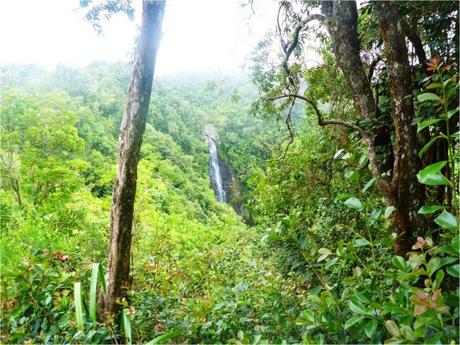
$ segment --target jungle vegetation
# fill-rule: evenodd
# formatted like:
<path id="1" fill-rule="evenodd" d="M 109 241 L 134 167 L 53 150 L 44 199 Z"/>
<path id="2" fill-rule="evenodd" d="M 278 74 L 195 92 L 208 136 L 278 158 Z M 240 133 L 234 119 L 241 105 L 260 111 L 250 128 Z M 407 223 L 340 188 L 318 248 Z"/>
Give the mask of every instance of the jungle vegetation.
<path id="1" fill-rule="evenodd" d="M 334 343 L 459 344 L 460 265 L 459 204 L 459 34 L 458 3 L 453 1 L 383 2 L 325 1 L 282 0 L 273 22 L 274 30 L 262 38 L 241 75 L 206 72 L 155 77 L 154 69 L 165 2 L 145 0 L 141 32 L 132 64 L 95 62 L 83 68 L 59 66 L 51 72 L 34 65 L 0 66 L 0 237 L 1 289 L 0 314 L 2 343 L 135 343 L 330 344 Z M 218 202 L 210 180 L 208 147 L 204 129 L 211 124 L 215 129 L 218 154 L 228 172 L 229 203 Z M 118 11 L 130 13 L 129 1 L 110 2 L 86 16 L 100 30 L 99 18 Z M 311 50 L 319 57 L 313 65 L 309 59 Z"/>

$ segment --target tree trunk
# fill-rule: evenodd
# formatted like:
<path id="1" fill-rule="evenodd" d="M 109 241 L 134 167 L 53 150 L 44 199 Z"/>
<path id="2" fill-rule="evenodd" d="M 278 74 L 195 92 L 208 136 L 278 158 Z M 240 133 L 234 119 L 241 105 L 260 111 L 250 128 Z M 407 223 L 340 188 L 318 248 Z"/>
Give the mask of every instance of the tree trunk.
<path id="1" fill-rule="evenodd" d="M 403 255 L 410 249 L 411 237 L 415 230 L 424 230 L 424 220 L 417 212 L 423 203 L 424 190 L 415 178 L 420 166 L 415 128 L 412 124 L 414 113 L 412 101 L 412 82 L 404 33 L 398 20 L 402 18 L 393 3 L 377 2 L 381 19 L 380 26 L 386 49 L 393 109 L 392 120 L 395 129 L 394 142 L 391 141 L 389 126 L 373 129 L 378 122 L 376 106 L 369 80 L 360 57 L 360 50 L 357 29 L 357 21 L 358 15 L 355 1 L 322 1 L 322 11 L 326 18 L 327 28 L 332 40 L 333 52 L 351 90 L 355 107 L 360 112 L 362 119 L 369 123 L 366 135 L 361 134 L 368 147 L 370 166 L 373 176 L 377 178 L 378 187 L 387 204 L 396 207 L 393 218 L 398 236 L 395 245 L 396 254 Z M 391 178 L 385 175 L 389 166 L 393 166 Z M 388 157 L 394 157 L 394 164 L 388 164 Z"/>
<path id="2" fill-rule="evenodd" d="M 412 81 L 411 72 L 403 27 L 400 23 L 400 16 L 399 11 L 394 2 L 386 2 L 380 1 L 375 3 L 378 15 L 381 35 L 384 42 L 390 92 L 392 97 L 392 115 L 395 131 L 395 154 L 397 158 L 393 173 L 393 186 L 395 197 L 395 206 L 398 211 L 395 218 L 398 230 L 398 235 L 395 246 L 398 254 L 405 254 L 410 248 L 413 233 L 423 233 L 425 226 L 425 219 L 417 213 L 424 202 L 424 187 L 417 181 L 416 176 L 421 166 L 418 154 L 418 143 L 416 135 L 416 129 L 413 124 L 414 112 L 412 97 Z"/>
<path id="3" fill-rule="evenodd" d="M 339 66 L 343 73 L 352 93 L 354 104 L 362 119 L 367 121 L 370 125 L 378 123 L 376 105 L 368 76 L 364 69 L 360 56 L 360 50 L 357 29 L 357 21 L 358 15 L 355 1 L 322 1 L 322 11 L 326 18 L 327 28 L 332 40 L 333 51 Z M 371 171 L 376 178 L 379 189 L 385 199 L 390 199 L 391 190 L 389 180 L 381 176 L 387 169 L 389 165 L 388 158 L 391 157 L 391 141 L 389 129 L 384 126 L 369 132 L 369 135 L 363 138 L 367 145 L 369 150 L 369 159 Z"/>
<path id="4" fill-rule="evenodd" d="M 137 168 L 146 121 L 153 81 L 155 62 L 161 36 L 161 28 L 165 2 L 161 0 L 143 0 L 142 25 L 133 70 L 131 82 L 128 93 L 127 103 L 120 130 L 117 172 L 112 199 L 110 230 L 110 240 L 108 254 L 108 262 L 106 274 L 106 282 L 107 290 L 101 302 L 105 313 L 104 318 L 119 313 L 119 303 L 130 284 L 129 274 L 130 268 L 130 258 L 131 236 L 137 176 Z"/>

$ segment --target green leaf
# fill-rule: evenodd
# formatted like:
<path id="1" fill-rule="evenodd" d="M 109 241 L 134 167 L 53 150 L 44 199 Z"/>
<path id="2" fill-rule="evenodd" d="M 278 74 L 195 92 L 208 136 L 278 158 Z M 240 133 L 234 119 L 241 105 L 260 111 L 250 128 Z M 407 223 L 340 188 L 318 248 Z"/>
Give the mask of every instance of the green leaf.
<path id="1" fill-rule="evenodd" d="M 97 285 L 99 269 L 99 263 L 93 263 L 90 284 L 89 305 L 89 314 L 90 318 L 92 321 L 96 321 L 97 298 Z"/>
<path id="2" fill-rule="evenodd" d="M 430 276 L 441 267 L 441 259 L 438 257 L 434 257 L 430 259 L 426 266 L 429 276 Z"/>
<path id="3" fill-rule="evenodd" d="M 446 138 L 443 136 L 435 136 L 437 137 L 432 138 L 428 143 L 424 145 L 422 149 L 419 151 L 418 155 L 421 159 L 423 156 L 433 144 L 434 143 L 439 139 Z"/>
<path id="4" fill-rule="evenodd" d="M 81 287 L 81 283 L 79 282 L 75 282 L 74 285 L 74 297 L 75 311 L 77 327 L 81 329 L 84 329 L 83 310 L 82 298 Z"/>
<path id="5" fill-rule="evenodd" d="M 431 82 L 433 83 L 428 84 L 426 87 L 427 90 L 440 89 L 442 88 L 443 84 L 444 83 L 435 82 Z"/>
<path id="6" fill-rule="evenodd" d="M 419 102 L 434 101 L 440 101 L 440 97 L 438 95 L 431 93 L 423 93 L 419 95 L 418 94 L 417 98 Z"/>
<path id="7" fill-rule="evenodd" d="M 420 214 L 431 214 L 435 212 L 444 208 L 443 206 L 437 205 L 426 205 L 422 207 L 421 207 L 418 212 Z"/>
<path id="8" fill-rule="evenodd" d="M 395 267 L 399 270 L 404 272 L 408 272 L 409 270 L 409 266 L 403 257 L 399 256 L 395 256 L 392 258 L 392 262 Z"/>
<path id="9" fill-rule="evenodd" d="M 460 276 L 460 264 L 455 264 L 457 265 L 453 265 L 446 268 L 447 273 L 452 276 L 456 278 L 459 278 Z"/>
<path id="10" fill-rule="evenodd" d="M 339 258 L 337 257 L 336 257 L 332 259 L 327 262 L 325 266 L 326 269 L 330 268 L 332 266 L 337 263 L 337 262 Z"/>
<path id="11" fill-rule="evenodd" d="M 449 119 L 455 114 L 459 111 L 459 107 L 458 107 L 455 109 L 449 110 L 448 113 L 448 117 Z"/>
<path id="12" fill-rule="evenodd" d="M 353 316 L 345 322 L 344 328 L 347 329 L 364 319 L 364 316 Z"/>
<path id="13" fill-rule="evenodd" d="M 178 336 L 186 332 L 182 331 L 183 330 L 173 330 L 173 331 L 166 333 L 163 334 L 153 339 L 145 344 L 146 345 L 152 345 L 161 344 L 167 341 L 168 340 Z"/>
<path id="14" fill-rule="evenodd" d="M 417 133 L 418 132 L 419 132 L 425 128 L 429 126 L 439 122 L 443 120 L 442 119 L 436 118 L 430 118 L 432 119 L 428 119 L 421 121 L 418 125 Z"/>
<path id="15" fill-rule="evenodd" d="M 317 260 L 317 262 L 320 262 L 327 258 L 328 256 L 332 254 L 332 253 L 329 249 L 325 248 L 320 248 L 318 251 L 319 255 L 320 253 L 321 255 Z"/>
<path id="16" fill-rule="evenodd" d="M 365 331 L 365 333 L 368 338 L 372 338 L 377 328 L 378 323 L 376 319 L 372 319 L 367 322 L 364 329 Z"/>
<path id="17" fill-rule="evenodd" d="M 351 301 L 350 300 L 348 304 L 350 309 L 353 313 L 360 314 L 366 314 L 365 308 L 359 303 Z"/>
<path id="18" fill-rule="evenodd" d="M 399 338 L 400 332 L 398 325 L 392 320 L 388 320 L 386 321 L 385 322 L 385 326 L 389 333 L 394 336 Z"/>
<path id="19" fill-rule="evenodd" d="M 363 189 L 363 192 L 366 192 L 373 184 L 376 180 L 376 179 L 374 176 L 373 178 L 369 180 L 366 184 Z"/>
<path id="20" fill-rule="evenodd" d="M 425 88 L 429 90 L 432 89 L 437 89 L 442 88 L 442 84 L 440 83 L 431 83 Z"/>
<path id="21" fill-rule="evenodd" d="M 311 311 L 307 310 L 306 309 L 303 313 L 303 315 L 304 319 L 305 319 L 311 323 L 314 323 L 315 322 L 313 313 Z"/>
<path id="22" fill-rule="evenodd" d="M 457 234 L 452 240 L 451 243 L 453 247 L 460 251 L 460 235 Z"/>
<path id="23" fill-rule="evenodd" d="M 443 211 L 439 216 L 434 219 L 434 222 L 442 227 L 452 230 L 458 229 L 458 224 L 456 218 L 450 213 L 446 211 Z"/>
<path id="24" fill-rule="evenodd" d="M 445 274 L 443 270 L 438 270 L 436 274 L 436 275 L 433 288 L 436 289 L 440 288 L 440 286 L 444 278 Z"/>
<path id="25" fill-rule="evenodd" d="M 346 193 L 344 194 L 340 194 L 336 196 L 335 200 L 337 201 L 345 199 L 352 197 L 352 194 Z"/>
<path id="26" fill-rule="evenodd" d="M 446 185 L 450 184 L 448 180 L 441 174 L 439 173 L 443 167 L 447 164 L 447 161 L 441 161 L 430 165 L 419 171 L 417 178 L 420 183 L 430 185 Z"/>
<path id="27" fill-rule="evenodd" d="M 354 247 L 360 247 L 365 246 L 370 244 L 370 242 L 365 239 L 361 238 L 354 241 Z"/>
<path id="28" fill-rule="evenodd" d="M 131 345 L 132 343 L 132 335 L 131 322 L 128 314 L 125 308 L 123 308 L 122 311 L 122 328 L 124 332 L 125 340 L 126 344 Z"/>
<path id="29" fill-rule="evenodd" d="M 393 206 L 389 206 L 385 208 L 384 215 L 385 219 L 388 219 L 395 210 L 395 207 Z"/>
<path id="30" fill-rule="evenodd" d="M 357 290 L 355 290 L 354 295 L 360 302 L 366 304 L 370 304 L 371 302 L 370 298 L 363 292 L 361 292 Z"/>
<path id="31" fill-rule="evenodd" d="M 417 178 L 420 183 L 433 186 L 442 185 L 449 185 L 450 183 L 448 179 L 444 176 L 443 175 L 438 173 L 434 174 L 428 174 L 423 176 L 419 174 L 417 174 Z"/>
<path id="32" fill-rule="evenodd" d="M 360 200 L 354 197 L 352 197 L 348 199 L 343 203 L 348 207 L 357 210 L 362 210 L 363 206 Z"/>
<path id="33" fill-rule="evenodd" d="M 449 265 L 455 263 L 453 262 L 458 262 L 458 258 L 456 257 L 447 256 L 449 257 L 445 257 L 441 258 L 441 266 Z"/>
<path id="34" fill-rule="evenodd" d="M 426 167 L 419 172 L 420 173 L 423 175 L 432 174 L 437 173 L 442 170 L 442 169 L 447 163 L 447 161 L 441 161 L 434 163 Z"/>

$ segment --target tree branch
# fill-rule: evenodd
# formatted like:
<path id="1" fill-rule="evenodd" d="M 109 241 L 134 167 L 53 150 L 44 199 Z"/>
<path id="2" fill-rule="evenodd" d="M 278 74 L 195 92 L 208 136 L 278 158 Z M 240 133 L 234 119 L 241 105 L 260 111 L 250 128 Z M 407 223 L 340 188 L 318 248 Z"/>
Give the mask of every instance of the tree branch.
<path id="1" fill-rule="evenodd" d="M 286 98 L 293 98 L 300 99 L 306 102 L 311 105 L 317 116 L 319 126 L 332 125 L 338 125 L 347 127 L 356 131 L 360 134 L 362 138 L 366 138 L 371 136 L 364 129 L 357 125 L 353 123 L 346 121 L 338 119 L 334 119 L 324 120 L 321 113 L 318 108 L 316 102 L 301 95 L 295 94 L 286 94 L 288 95 L 283 95 L 271 97 L 267 100 L 274 100 Z"/>
<path id="2" fill-rule="evenodd" d="M 406 36 L 411 42 L 415 49 L 416 54 L 421 65 L 424 71 L 426 71 L 426 67 L 427 67 L 426 63 L 427 59 L 426 54 L 423 47 L 423 44 L 418 34 L 415 29 L 410 26 L 404 17 L 401 16 L 400 19 L 401 27 L 404 32 Z"/>

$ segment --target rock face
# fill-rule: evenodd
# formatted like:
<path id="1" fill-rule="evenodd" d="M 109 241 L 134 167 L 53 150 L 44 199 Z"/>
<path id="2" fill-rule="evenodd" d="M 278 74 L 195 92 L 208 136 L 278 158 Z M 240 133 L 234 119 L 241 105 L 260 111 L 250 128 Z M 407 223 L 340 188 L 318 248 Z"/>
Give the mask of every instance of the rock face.
<path id="1" fill-rule="evenodd" d="M 205 126 L 204 133 L 207 141 L 209 154 L 210 154 L 209 165 L 209 174 L 211 181 L 211 185 L 219 202 L 231 204 L 234 209 L 238 214 L 242 215 L 243 212 L 242 205 L 234 201 L 239 195 L 239 189 L 237 180 L 233 176 L 231 169 L 228 163 L 219 157 L 218 150 L 218 137 L 215 128 L 211 123 Z"/>

